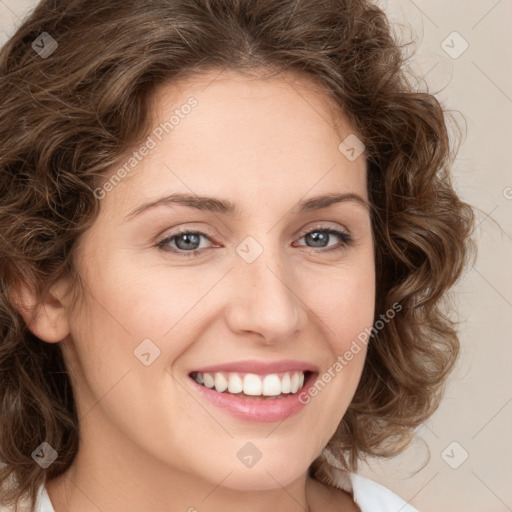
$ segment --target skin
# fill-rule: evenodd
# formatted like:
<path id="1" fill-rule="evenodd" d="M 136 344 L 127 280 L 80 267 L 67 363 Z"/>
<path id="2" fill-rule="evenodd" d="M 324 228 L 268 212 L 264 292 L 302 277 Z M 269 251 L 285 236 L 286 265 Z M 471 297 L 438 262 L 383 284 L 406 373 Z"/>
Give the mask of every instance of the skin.
<path id="1" fill-rule="evenodd" d="M 335 117 L 330 100 L 303 77 L 287 74 L 270 79 L 248 78 L 225 70 L 213 80 L 207 73 L 161 88 L 155 98 L 155 127 L 194 95 L 199 104 L 102 200 L 99 217 L 80 240 L 75 263 L 86 289 L 76 305 L 65 292 L 69 283 L 63 278 L 37 308 L 28 290 L 22 297 L 26 319 L 34 333 L 47 342 L 60 342 L 72 377 L 81 428 L 80 450 L 73 464 L 63 476 L 45 484 L 56 512 L 122 511 L 248 511 L 358 510 L 348 494 L 306 478 L 306 471 L 334 433 L 355 392 L 364 363 L 365 351 L 361 350 L 328 385 L 297 414 L 279 423 L 254 423 L 237 419 L 204 401 L 193 391 L 188 373 L 197 367 L 247 359 L 270 361 L 290 359 L 312 362 L 324 373 L 366 327 L 371 327 L 374 316 L 375 280 L 372 233 L 368 208 L 355 201 L 339 202 L 322 209 L 299 213 L 292 209 L 299 200 L 323 194 L 355 193 L 367 201 L 365 157 L 350 161 L 337 149 L 341 141 L 353 131 L 343 118 Z M 139 206 L 175 192 L 212 196 L 235 202 L 240 213 L 233 216 L 176 205 L 161 205 L 126 220 L 129 213 Z M 188 256 L 164 250 L 156 244 L 182 228 L 202 231 L 200 255 Z M 339 237 L 331 235 L 322 248 L 305 236 L 319 226 L 351 233 L 352 243 L 328 253 L 329 248 L 341 245 Z M 151 339 L 161 352 L 150 366 L 144 366 L 132 353 L 143 339 Z M 248 263 L 234 250 L 249 235 L 264 249 L 254 262 Z M 241 464 L 236 453 L 249 441 L 263 454 L 261 460 L 250 469 Z M 175 240 L 167 245 L 180 252 Z M 35 318 L 28 316 L 32 302 Z"/>

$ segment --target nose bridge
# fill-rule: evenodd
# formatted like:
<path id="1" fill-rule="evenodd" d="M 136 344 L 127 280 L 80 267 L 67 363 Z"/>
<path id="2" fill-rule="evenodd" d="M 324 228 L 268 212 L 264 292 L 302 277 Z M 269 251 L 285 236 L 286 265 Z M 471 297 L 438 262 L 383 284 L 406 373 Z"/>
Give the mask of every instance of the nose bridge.
<path id="1" fill-rule="evenodd" d="M 251 263 L 249 259 L 244 259 L 244 252 L 237 260 L 234 275 L 236 292 L 233 297 L 231 321 L 232 319 L 232 329 L 257 332 L 269 340 L 289 337 L 297 330 L 302 328 L 305 317 L 302 304 L 294 288 L 296 284 L 292 268 L 285 264 L 283 253 L 278 250 L 260 246 L 260 253 Z M 240 244 L 248 253 L 257 249 L 253 241 L 249 240 L 246 245 Z"/>

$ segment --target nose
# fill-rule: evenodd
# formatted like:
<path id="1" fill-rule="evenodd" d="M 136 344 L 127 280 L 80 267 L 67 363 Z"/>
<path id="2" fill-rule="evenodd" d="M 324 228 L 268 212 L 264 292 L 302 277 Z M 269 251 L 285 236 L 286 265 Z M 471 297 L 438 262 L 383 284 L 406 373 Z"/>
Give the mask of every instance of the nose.
<path id="1" fill-rule="evenodd" d="M 250 264 L 242 260 L 238 261 L 231 277 L 233 286 L 228 305 L 227 321 L 231 330 L 236 333 L 245 335 L 249 332 L 259 336 L 261 342 L 268 344 L 285 343 L 295 338 L 298 332 L 304 329 L 308 322 L 307 307 L 300 295 L 303 289 L 292 268 L 285 266 L 280 256 L 274 257 L 265 252 L 260 257 Z"/>

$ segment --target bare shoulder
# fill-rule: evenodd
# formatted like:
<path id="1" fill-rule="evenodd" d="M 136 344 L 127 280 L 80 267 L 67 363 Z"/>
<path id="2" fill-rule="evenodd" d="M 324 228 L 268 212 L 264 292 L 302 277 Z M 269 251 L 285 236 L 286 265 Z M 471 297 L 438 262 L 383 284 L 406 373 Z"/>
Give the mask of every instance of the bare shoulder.
<path id="1" fill-rule="evenodd" d="M 306 490 L 310 507 L 312 512 L 360 512 L 359 508 L 355 503 L 351 495 L 343 490 L 338 488 L 323 484 L 314 479 L 309 478 L 307 482 Z"/>

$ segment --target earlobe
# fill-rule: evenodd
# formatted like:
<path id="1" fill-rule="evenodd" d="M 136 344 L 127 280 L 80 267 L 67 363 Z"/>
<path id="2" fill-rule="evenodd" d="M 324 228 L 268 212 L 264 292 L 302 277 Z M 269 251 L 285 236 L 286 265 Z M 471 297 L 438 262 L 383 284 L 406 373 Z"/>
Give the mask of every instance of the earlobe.
<path id="1" fill-rule="evenodd" d="M 48 291 L 44 297 L 38 298 L 37 294 L 28 285 L 24 284 L 9 288 L 9 294 L 14 305 L 23 318 L 27 326 L 33 334 L 42 340 L 51 343 L 55 343 L 61 341 L 67 337 L 70 331 L 68 310 L 63 300 L 64 296 L 64 287 L 61 283 L 57 283 Z"/>

